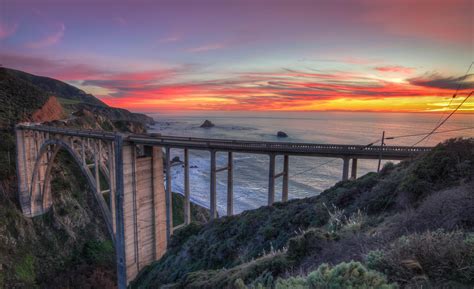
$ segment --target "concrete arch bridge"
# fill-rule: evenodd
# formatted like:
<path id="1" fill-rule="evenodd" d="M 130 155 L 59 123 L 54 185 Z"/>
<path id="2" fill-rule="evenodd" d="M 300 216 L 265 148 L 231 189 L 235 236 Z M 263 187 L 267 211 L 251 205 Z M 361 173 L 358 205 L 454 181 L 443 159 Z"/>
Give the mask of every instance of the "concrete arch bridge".
<path id="1" fill-rule="evenodd" d="M 227 215 L 233 215 L 233 153 L 265 154 L 269 156 L 268 190 L 268 205 L 272 205 L 275 200 L 275 180 L 282 177 L 282 201 L 286 201 L 288 197 L 289 155 L 343 158 L 342 179 L 349 179 L 349 163 L 352 159 L 352 168 L 351 177 L 356 177 L 357 167 L 357 159 L 378 159 L 401 160 L 429 151 L 431 147 L 375 146 L 370 147 L 355 145 L 293 143 L 194 138 L 152 135 L 139 135 L 87 130 L 66 129 L 26 123 L 17 125 L 16 129 L 19 199 L 24 216 L 32 217 L 41 215 L 52 207 L 51 182 L 51 170 L 57 153 L 62 149 L 66 150 L 79 166 L 93 191 L 116 249 L 118 282 L 119 288 L 125 288 L 143 267 L 160 258 L 165 252 L 170 237 L 176 227 L 172 221 L 172 199 L 171 194 L 170 149 L 184 149 L 184 190 L 185 203 L 184 208 L 185 224 L 190 222 L 189 150 L 210 150 L 210 204 L 211 218 L 217 217 L 216 190 L 217 172 L 227 171 Z M 228 165 L 218 169 L 216 165 L 216 152 L 228 152 Z M 277 155 L 283 155 L 283 171 L 275 174 L 275 161 Z M 167 152 L 163 163 L 163 149 Z"/>

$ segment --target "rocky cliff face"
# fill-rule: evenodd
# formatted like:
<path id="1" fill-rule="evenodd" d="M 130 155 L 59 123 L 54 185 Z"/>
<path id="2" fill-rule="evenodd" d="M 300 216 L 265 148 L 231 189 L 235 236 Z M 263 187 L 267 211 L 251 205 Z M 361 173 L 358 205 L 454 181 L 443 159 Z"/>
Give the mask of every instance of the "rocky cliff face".
<path id="1" fill-rule="evenodd" d="M 58 102 L 56 97 L 52 96 L 46 102 L 43 106 L 32 114 L 31 119 L 34 122 L 40 122 L 56 120 L 64 118 L 65 114 L 63 109 L 60 103 Z"/>

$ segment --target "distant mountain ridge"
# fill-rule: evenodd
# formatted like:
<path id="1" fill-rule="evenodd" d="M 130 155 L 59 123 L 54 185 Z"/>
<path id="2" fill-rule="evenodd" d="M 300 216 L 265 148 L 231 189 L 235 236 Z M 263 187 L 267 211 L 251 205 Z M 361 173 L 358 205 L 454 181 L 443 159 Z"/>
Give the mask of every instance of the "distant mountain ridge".
<path id="1" fill-rule="evenodd" d="M 133 113 L 124 109 L 111 107 L 100 100 L 93 95 L 66 83 L 49 77 L 38 76 L 21 71 L 4 67 L 0 67 L 0 104 L 0 128 L 10 127 L 18 122 L 26 120 L 33 120 L 33 114 L 44 106 L 52 96 L 56 97 L 65 111 L 71 112 L 85 109 L 105 116 L 113 121 L 126 121 L 139 122 L 145 125 L 155 123 L 152 118 L 143 114 Z"/>

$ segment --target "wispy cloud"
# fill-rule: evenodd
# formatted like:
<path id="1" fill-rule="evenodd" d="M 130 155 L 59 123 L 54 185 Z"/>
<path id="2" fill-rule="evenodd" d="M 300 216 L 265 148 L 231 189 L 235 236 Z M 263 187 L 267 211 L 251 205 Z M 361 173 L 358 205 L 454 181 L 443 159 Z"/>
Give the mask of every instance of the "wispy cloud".
<path id="1" fill-rule="evenodd" d="M 66 27 L 63 23 L 60 23 L 58 27 L 57 31 L 38 40 L 31 42 L 27 43 L 26 46 L 28 48 L 34 49 L 48 47 L 56 44 L 60 42 L 64 35 Z"/>
<path id="2" fill-rule="evenodd" d="M 15 34 L 17 30 L 18 26 L 18 24 L 16 24 L 10 25 L 6 23 L 0 22 L 0 40 L 3 39 L 5 39 Z"/>
<path id="3" fill-rule="evenodd" d="M 412 67 L 408 67 L 397 65 L 388 65 L 386 66 L 380 66 L 374 67 L 374 69 L 380 72 L 387 73 L 392 73 L 407 74 L 405 75 L 412 74 L 415 70 L 416 69 Z"/>
<path id="4" fill-rule="evenodd" d="M 452 76 L 446 77 L 440 75 L 435 73 L 409 79 L 409 82 L 414 85 L 426 87 L 447 89 L 451 89 L 453 90 L 459 87 L 462 89 L 474 89 L 474 74 L 470 74 L 465 76 L 457 77 Z"/>
<path id="5" fill-rule="evenodd" d="M 202 52 L 206 52 L 208 51 L 222 49 L 226 47 L 226 45 L 222 43 L 210 43 L 212 44 L 208 44 L 200 46 L 189 48 L 185 50 L 188 52 L 197 53 Z"/>

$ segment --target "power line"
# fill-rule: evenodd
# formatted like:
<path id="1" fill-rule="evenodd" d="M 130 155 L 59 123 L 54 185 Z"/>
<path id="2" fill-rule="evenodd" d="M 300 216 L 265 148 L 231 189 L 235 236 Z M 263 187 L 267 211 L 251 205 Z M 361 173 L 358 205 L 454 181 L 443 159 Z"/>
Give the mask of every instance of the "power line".
<path id="1" fill-rule="evenodd" d="M 446 111 L 445 109 L 437 122 L 437 124 L 438 126 L 444 117 L 447 111 L 449 111 L 450 108 L 453 101 L 456 97 L 458 92 L 464 84 L 464 82 L 463 82 L 468 75 L 474 63 L 474 61 L 471 63 L 466 71 L 466 72 L 463 77 L 459 79 L 459 82 L 454 93 L 451 98 L 448 105 L 447 104 Z M 428 137 L 429 139 L 429 136 Z"/>
<path id="2" fill-rule="evenodd" d="M 451 98 L 446 110 L 443 113 L 437 123 L 438 124 L 439 124 L 446 113 L 449 109 L 451 105 L 453 100 L 457 95 L 458 92 L 464 84 L 463 80 L 466 78 L 471 69 L 473 64 L 474 64 L 474 61 L 471 63 L 463 77 L 461 78 L 453 95 Z"/>
<path id="3" fill-rule="evenodd" d="M 426 133 L 417 133 L 419 134 L 402 135 L 391 137 L 386 137 L 385 139 L 387 140 L 391 140 L 401 138 L 419 136 L 428 134 Z M 431 133 L 433 134 L 437 134 L 450 132 L 457 131 L 467 130 L 474 129 L 474 125 L 473 127 L 470 127 L 455 129 L 441 131 Z"/>
<path id="4" fill-rule="evenodd" d="M 461 103 L 445 118 L 442 122 L 435 126 L 432 131 L 418 141 L 410 147 L 413 147 L 421 142 L 430 136 L 440 127 L 459 109 L 469 98 L 474 92 L 474 91 L 471 91 Z"/>

